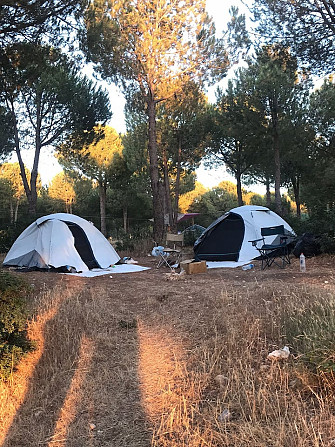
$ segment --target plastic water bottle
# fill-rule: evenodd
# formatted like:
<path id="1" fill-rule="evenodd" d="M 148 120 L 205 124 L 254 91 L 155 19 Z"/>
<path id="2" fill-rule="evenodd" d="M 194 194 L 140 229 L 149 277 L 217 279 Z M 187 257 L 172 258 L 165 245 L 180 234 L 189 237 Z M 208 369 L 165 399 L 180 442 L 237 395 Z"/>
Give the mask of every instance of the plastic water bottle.
<path id="1" fill-rule="evenodd" d="M 254 268 L 254 265 L 252 263 L 242 266 L 242 270 L 247 271 L 245 270 L 250 270 Z"/>
<path id="2" fill-rule="evenodd" d="M 300 258 L 300 271 L 302 272 L 306 272 L 306 266 L 305 257 L 303 253 L 301 253 Z"/>

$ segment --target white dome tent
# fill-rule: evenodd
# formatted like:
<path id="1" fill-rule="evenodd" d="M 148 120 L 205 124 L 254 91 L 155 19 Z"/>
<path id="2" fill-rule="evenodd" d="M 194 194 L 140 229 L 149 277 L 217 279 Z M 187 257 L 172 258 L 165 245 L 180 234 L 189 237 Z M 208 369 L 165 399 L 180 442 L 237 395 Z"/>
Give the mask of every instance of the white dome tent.
<path id="1" fill-rule="evenodd" d="M 32 268 L 49 269 L 53 268 L 57 269 L 66 266 L 72 267 L 78 272 L 85 272 L 94 268 L 106 268 L 118 262 L 120 258 L 112 246 L 97 228 L 90 222 L 73 214 L 59 213 L 55 213 L 38 219 L 25 229 L 15 241 L 4 260 L 3 266 L 14 266 Z"/>
<path id="2" fill-rule="evenodd" d="M 261 233 L 261 228 L 283 225 L 286 235 L 294 237 L 295 232 L 286 221 L 274 212 L 263 206 L 245 205 L 231 210 L 219 218 L 207 228 L 195 243 L 194 248 L 195 257 L 197 260 L 216 261 L 229 261 L 241 264 L 247 263 L 260 256 L 258 250 L 254 247 L 250 241 L 262 238 Z M 275 241 L 276 235 L 266 236 L 266 243 L 271 244 Z"/>

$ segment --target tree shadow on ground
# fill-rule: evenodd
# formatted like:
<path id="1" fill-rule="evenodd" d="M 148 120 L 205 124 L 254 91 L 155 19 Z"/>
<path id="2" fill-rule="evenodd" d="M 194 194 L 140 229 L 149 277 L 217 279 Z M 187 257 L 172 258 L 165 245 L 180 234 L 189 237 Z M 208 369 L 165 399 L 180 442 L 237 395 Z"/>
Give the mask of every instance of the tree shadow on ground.
<path id="1" fill-rule="evenodd" d="M 137 363 L 138 349 L 136 328 L 123 328 L 119 318 L 111 307 L 108 292 L 89 286 L 82 281 L 80 287 L 74 288 L 61 303 L 57 312 L 44 326 L 44 348 L 29 384 L 24 400 L 16 414 L 4 442 L 2 447 L 35 447 L 39 445 L 62 447 L 109 447 L 113 445 L 120 447 L 130 446 L 147 447 L 150 443 L 150 435 L 141 405 L 138 377 L 138 367 Z"/>

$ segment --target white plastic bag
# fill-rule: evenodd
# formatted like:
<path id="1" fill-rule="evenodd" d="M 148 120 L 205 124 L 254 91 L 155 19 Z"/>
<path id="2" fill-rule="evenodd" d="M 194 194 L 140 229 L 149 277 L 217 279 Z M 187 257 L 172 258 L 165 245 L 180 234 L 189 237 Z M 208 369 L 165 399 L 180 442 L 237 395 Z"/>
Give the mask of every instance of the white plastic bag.
<path id="1" fill-rule="evenodd" d="M 162 246 L 155 246 L 152 250 L 151 254 L 153 255 L 151 256 L 156 256 L 156 257 L 163 253 L 164 249 L 164 247 Z"/>

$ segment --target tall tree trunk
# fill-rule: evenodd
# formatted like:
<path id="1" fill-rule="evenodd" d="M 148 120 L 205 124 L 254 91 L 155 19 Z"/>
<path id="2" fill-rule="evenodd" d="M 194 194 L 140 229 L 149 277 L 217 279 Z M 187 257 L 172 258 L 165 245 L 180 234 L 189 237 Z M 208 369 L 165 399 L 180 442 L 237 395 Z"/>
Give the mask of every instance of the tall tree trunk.
<path id="1" fill-rule="evenodd" d="M 241 174 L 238 170 L 236 173 L 235 171 L 235 176 L 237 184 L 237 193 L 238 205 L 240 206 L 244 205 L 242 192 L 241 175 Z"/>
<path id="2" fill-rule="evenodd" d="M 123 228 L 125 233 L 129 232 L 128 231 L 128 223 L 127 225 L 128 219 L 128 209 L 126 205 L 124 205 L 123 208 Z"/>
<path id="3" fill-rule="evenodd" d="M 266 204 L 268 208 L 271 206 L 271 197 L 270 186 L 270 182 L 269 178 L 266 178 L 265 184 L 266 188 Z"/>
<path id="4" fill-rule="evenodd" d="M 164 184 L 165 198 L 168 216 L 169 218 L 169 225 L 172 232 L 174 232 L 174 219 L 171 200 L 170 182 L 169 180 L 168 165 L 167 156 L 165 146 L 162 151 L 163 162 L 164 174 Z"/>
<path id="5" fill-rule="evenodd" d="M 159 198 L 161 205 L 162 209 L 163 223 L 163 236 L 165 236 L 165 224 L 164 217 L 168 212 L 168 210 L 166 202 L 166 198 L 164 180 L 162 183 L 160 180 L 159 185 Z"/>
<path id="6" fill-rule="evenodd" d="M 156 104 L 151 92 L 147 98 L 148 116 L 148 122 L 149 126 L 148 130 L 149 136 L 149 144 L 148 148 L 150 165 L 149 169 L 153 199 L 153 216 L 154 220 L 153 233 L 154 240 L 157 242 L 162 242 L 164 234 L 164 222 L 163 205 L 160 194 L 159 178 L 158 157 L 156 134 L 156 109 L 155 111 Z"/>
<path id="7" fill-rule="evenodd" d="M 236 153 L 237 157 L 235 166 L 231 166 L 231 168 L 235 174 L 236 184 L 237 197 L 238 201 L 238 205 L 241 206 L 245 203 L 243 203 L 242 186 L 241 182 L 242 172 L 242 166 L 246 166 L 245 162 L 242 160 L 244 159 L 243 154 L 243 147 L 244 145 L 236 139 L 235 138 L 234 143 L 236 149 Z"/>
<path id="8" fill-rule="evenodd" d="M 18 214 L 19 204 L 19 200 L 16 200 L 14 214 L 14 222 L 16 225 L 18 218 Z"/>
<path id="9" fill-rule="evenodd" d="M 175 187 L 175 201 L 174 205 L 173 222 L 173 232 L 177 232 L 177 226 L 179 207 L 180 188 L 181 168 L 181 155 L 182 151 L 181 144 L 181 138 L 178 139 L 177 156 L 177 169 Z"/>
<path id="10" fill-rule="evenodd" d="M 31 172 L 30 183 L 30 189 L 31 195 L 29 205 L 29 212 L 32 216 L 36 214 L 37 198 L 37 189 L 36 189 L 38 173 L 38 168 L 41 149 L 42 145 L 41 142 L 40 133 L 42 120 L 41 115 L 40 103 L 38 100 L 36 108 L 36 113 L 37 119 L 36 117 L 35 142 L 35 151 L 33 165 Z"/>
<path id="11" fill-rule="evenodd" d="M 275 130 L 273 142 L 274 144 L 274 153 L 275 175 L 275 203 L 276 211 L 278 214 L 282 214 L 281 193 L 280 195 L 281 177 L 280 160 L 279 139 L 278 132 L 276 131 Z"/>
<path id="12" fill-rule="evenodd" d="M 29 214 L 33 216 L 36 214 L 37 200 L 37 192 L 36 188 L 38 172 L 37 168 L 38 164 L 38 161 L 35 165 L 35 161 L 31 172 L 30 183 L 30 193 L 31 191 L 28 209 L 29 210 Z M 35 154 L 35 159 L 36 157 L 36 152 Z"/>
<path id="13" fill-rule="evenodd" d="M 277 99 L 274 93 L 274 97 L 270 98 L 270 104 L 272 119 L 273 145 L 275 174 L 274 172 L 275 184 L 275 207 L 278 214 L 282 214 L 281 193 L 280 195 L 281 177 L 280 154 L 279 140 L 278 127 L 278 110 Z"/>
<path id="14" fill-rule="evenodd" d="M 292 183 L 293 190 L 296 206 L 296 213 L 297 217 L 301 218 L 301 212 L 300 193 L 300 180 L 298 175 L 295 179 L 294 177 L 291 179 Z"/>
<path id="15" fill-rule="evenodd" d="M 72 201 L 71 199 L 67 199 L 65 203 L 66 213 L 72 214 Z"/>
<path id="16" fill-rule="evenodd" d="M 107 235 L 106 224 L 106 185 L 103 181 L 99 181 L 99 188 L 100 208 L 100 219 L 101 225 L 100 223 L 101 229 L 101 233 L 105 236 Z"/>
<path id="17" fill-rule="evenodd" d="M 15 150 L 17 157 L 20 169 L 20 173 L 25 192 L 27 199 L 29 205 L 31 201 L 31 193 L 28 181 L 25 170 L 25 167 L 21 154 L 19 136 L 17 125 L 16 115 L 15 114 L 13 101 L 8 101 L 7 105 L 8 105 L 11 112 L 11 116 L 13 121 L 14 130 L 14 134 Z"/>
<path id="18" fill-rule="evenodd" d="M 14 222 L 14 210 L 13 201 L 11 198 L 10 203 L 10 223 L 13 224 Z"/>

